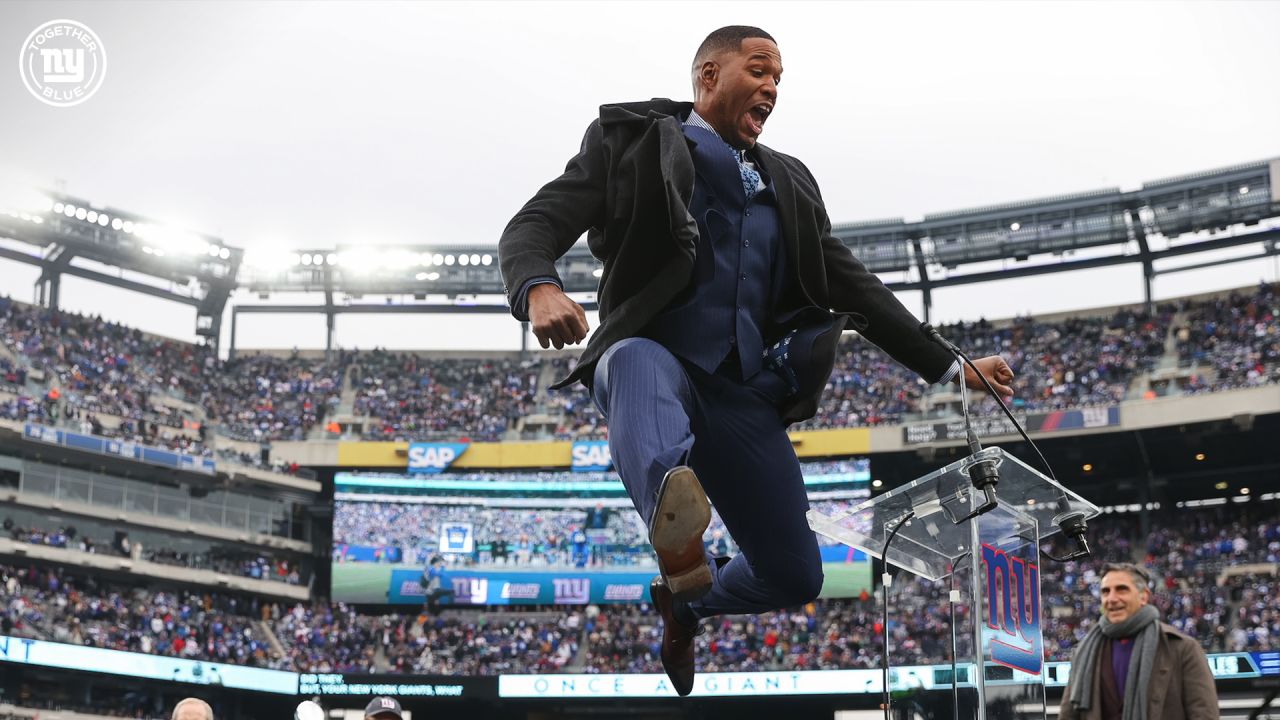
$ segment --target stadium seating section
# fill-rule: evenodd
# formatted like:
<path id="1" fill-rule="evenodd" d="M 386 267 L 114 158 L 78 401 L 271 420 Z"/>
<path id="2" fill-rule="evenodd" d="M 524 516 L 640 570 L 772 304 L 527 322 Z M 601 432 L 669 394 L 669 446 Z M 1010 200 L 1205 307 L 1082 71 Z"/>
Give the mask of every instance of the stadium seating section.
<path id="1" fill-rule="evenodd" d="M 561 439 L 606 437 L 604 421 L 581 386 L 551 391 L 549 381 L 568 373 L 576 359 L 563 355 L 526 359 L 447 358 L 381 351 L 340 351 L 330 357 L 249 355 L 223 362 L 199 346 L 151 336 L 96 318 L 47 311 L 0 298 L 0 417 L 49 422 L 211 457 L 209 430 L 233 440 L 262 442 L 328 438 L 326 417 L 349 417 L 357 438 L 509 440 L 546 438 L 545 431 L 525 431 L 521 419 L 539 414 L 555 419 L 553 436 Z M 1143 379 L 1153 369 L 1170 366 L 1186 370 L 1181 381 L 1162 385 L 1159 392 L 1201 392 L 1280 382 L 1280 292 L 1272 285 L 1210 299 L 1165 303 L 1151 314 L 1124 309 L 1102 315 L 964 323 L 942 328 L 945 334 L 975 354 L 1004 353 L 1019 376 L 1015 407 L 1029 411 L 1107 405 L 1154 392 Z M 929 416 L 928 386 L 868 342 L 849 335 L 843 343 L 818 415 L 798 429 L 882 425 Z M 260 457 L 227 448 L 219 452 L 220 459 L 260 465 Z"/>
<path id="2" fill-rule="evenodd" d="M 516 672 L 659 672 L 660 623 L 649 605 L 604 605 L 552 610 L 543 608 L 404 614 L 359 614 L 343 603 L 282 604 L 218 593 L 132 587 L 49 567 L 0 566 L 0 633 L 125 650 L 310 672 L 373 672 L 489 675 Z M 1046 653 L 1052 659 L 1064 659 L 1098 616 L 1096 594 L 1101 566 L 1110 561 L 1134 561 L 1150 569 L 1155 583 L 1154 601 L 1167 621 L 1196 637 L 1211 651 L 1280 650 L 1280 507 L 1272 501 L 1231 508 L 1152 513 L 1152 531 L 1142 537 L 1133 515 L 1103 515 L 1090 527 L 1095 556 L 1086 561 L 1043 565 Z M 823 600 L 765 615 L 721 617 L 706 622 L 707 632 L 699 637 L 698 661 L 703 670 L 812 669 L 878 667 L 882 650 L 879 597 Z M 893 585 L 890 651 L 895 663 L 928 664 L 947 661 L 951 636 L 944 585 L 918 580 Z"/>

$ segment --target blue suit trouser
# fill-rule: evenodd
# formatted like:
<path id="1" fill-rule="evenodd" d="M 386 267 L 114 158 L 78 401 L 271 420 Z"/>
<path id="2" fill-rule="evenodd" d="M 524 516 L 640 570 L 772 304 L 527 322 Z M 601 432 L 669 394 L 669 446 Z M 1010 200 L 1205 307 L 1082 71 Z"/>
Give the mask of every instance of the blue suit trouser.
<path id="1" fill-rule="evenodd" d="M 744 382 L 727 373 L 708 373 L 678 358 L 658 342 L 642 338 L 629 338 L 610 346 L 597 365 L 593 381 L 593 399 L 608 421 L 611 457 L 638 512 L 650 527 L 662 478 L 675 465 L 691 466 L 741 552 L 726 563 L 707 557 L 714 581 L 711 592 L 689 606 L 697 616 L 765 612 L 808 602 L 819 594 L 823 577 L 818 543 L 804 516 L 809 507 L 799 463 L 776 406 L 786 384 L 767 370 Z"/>

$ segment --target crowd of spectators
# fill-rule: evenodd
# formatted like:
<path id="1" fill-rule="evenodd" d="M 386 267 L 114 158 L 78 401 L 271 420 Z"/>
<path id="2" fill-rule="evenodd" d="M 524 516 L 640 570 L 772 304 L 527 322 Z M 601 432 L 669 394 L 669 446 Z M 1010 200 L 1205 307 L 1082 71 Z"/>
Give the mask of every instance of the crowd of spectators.
<path id="1" fill-rule="evenodd" d="M 475 440 L 499 441 L 509 427 L 532 410 L 538 390 L 539 364 L 537 360 L 430 358 L 415 354 L 373 351 L 360 354 L 351 379 L 355 390 L 355 415 L 378 418 L 381 422 L 370 424 L 364 433 L 367 439 L 419 440 L 456 438 L 461 434 Z"/>
<path id="2" fill-rule="evenodd" d="M 497 616 L 438 616 L 422 618 L 422 622 L 394 621 L 383 626 L 381 639 L 389 671 L 420 674 L 465 675 L 495 675 L 520 672 L 553 673 L 568 666 L 578 654 L 583 613 L 576 610 L 554 613 L 508 613 Z"/>
<path id="3" fill-rule="evenodd" d="M 0 605 L 4 613 L 0 626 L 5 634 L 118 650 L 263 667 L 285 667 L 285 660 L 273 656 L 265 631 L 257 625 L 263 607 L 256 600 L 192 591 L 151 591 L 103 582 L 90 575 L 73 575 L 51 567 L 0 567 Z"/>
<path id="4" fill-rule="evenodd" d="M 568 387 L 560 389 L 547 388 L 545 408 L 548 412 L 561 418 L 559 425 L 554 429 L 553 437 L 558 440 L 572 440 L 607 439 L 607 427 L 603 417 L 586 389 L 579 383 L 575 383 Z M 548 360 L 555 380 L 565 377 L 576 368 L 578 356 L 555 355 Z"/>
<path id="5" fill-rule="evenodd" d="M 403 614 L 361 614 L 351 606 L 322 602 L 289 606 L 209 593 L 119 587 L 50 568 L 0 568 L 0 631 L 9 634 L 135 651 L 313 672 L 379 672 L 445 674 L 495 674 L 507 672 L 660 672 L 661 624 L 653 608 L 645 603 L 549 609 L 457 610 Z M 1245 508 L 1155 512 L 1145 536 L 1132 515 L 1104 516 L 1091 522 L 1090 543 L 1095 552 L 1088 560 L 1041 564 L 1046 657 L 1064 661 L 1097 619 L 1100 571 L 1106 562 L 1138 561 L 1152 572 L 1155 602 L 1165 620 L 1196 638 L 1212 652 L 1280 649 L 1280 509 L 1269 503 Z M 822 600 L 768 614 L 710 618 L 697 640 L 700 671 L 793 670 L 879 667 L 884 642 L 879 596 L 865 593 L 860 597 Z M 891 661 L 900 665 L 945 663 L 950 653 L 949 585 L 901 576 L 891 587 Z M 960 651 L 967 649 L 970 618 L 962 608 L 958 620 Z M 275 651 L 267 630 L 280 642 Z M 1053 553 L 1067 548 L 1059 539 Z"/>
<path id="6" fill-rule="evenodd" d="M 370 628 L 376 619 L 357 615 L 353 609 L 341 603 L 331 604 L 320 603 L 309 606 L 301 603 L 285 610 L 276 604 L 269 611 L 273 631 L 285 650 L 286 666 L 300 672 L 323 673 L 370 673 L 376 671 L 375 656 L 375 635 Z"/>
<path id="7" fill-rule="evenodd" d="M 839 344 L 834 367 L 814 418 L 801 424 L 797 429 L 868 426 L 899 422 L 905 414 L 919 411 L 921 398 L 927 386 L 918 376 L 893 360 L 876 346 L 859 337 L 846 335 Z"/>
<path id="8" fill-rule="evenodd" d="M 146 544 L 124 532 L 116 532 L 112 538 L 93 537 L 71 525 L 59 525 L 52 521 L 46 526 L 38 527 L 19 524 L 10 517 L 5 517 L 0 527 L 8 538 L 14 541 L 90 553 L 124 557 L 178 567 L 212 571 L 224 574 L 296 585 L 305 583 L 300 564 L 259 552 L 238 549 L 233 546 L 206 545 L 199 552 L 188 549 L 192 541 L 182 543 L 183 549 L 158 543 Z"/>
<path id="9" fill-rule="evenodd" d="M 1100 317 L 1073 317 L 1047 322 L 1026 316 L 995 324 L 984 320 L 941 327 L 939 331 L 975 356 L 1002 353 L 1018 376 L 1013 407 L 1025 411 L 1044 411 L 1120 403 L 1125 400 L 1134 377 L 1153 368 L 1163 354 L 1175 308 L 1163 305 L 1153 315 L 1125 309 Z M 866 340 L 851 334 L 841 339 L 833 370 L 814 418 L 797 425 L 795 429 L 816 429 L 901 423 L 910 416 L 927 414 L 927 383 Z M 577 386 L 548 393 L 548 407 L 563 414 L 564 421 L 556 432 L 557 437 L 607 436 L 607 429 L 585 390 Z M 557 358 L 551 361 L 558 377 L 568 372 L 576 359 Z"/>
<path id="10" fill-rule="evenodd" d="M 1025 316 L 998 326 L 988 322 L 963 323 L 942 328 L 942 333 L 975 356 L 1002 354 L 1018 376 L 1012 407 L 1029 411 L 1045 411 L 1119 403 L 1125 399 L 1130 383 L 1136 375 L 1150 370 L 1163 354 L 1174 308 L 1162 305 L 1152 314 L 1123 309 L 1105 317 L 1071 317 L 1049 323 Z"/>
<path id="11" fill-rule="evenodd" d="M 421 566 L 437 553 L 444 553 L 448 562 L 459 565 L 496 564 L 529 567 L 565 567 L 573 565 L 619 565 L 652 564 L 643 523 L 630 507 L 621 510 L 604 508 L 494 507 L 471 504 L 403 503 L 341 500 L 334 504 L 334 559 L 340 562 L 360 561 L 360 553 L 351 551 L 358 547 L 373 549 L 377 561 L 412 563 Z M 468 553 L 449 553 L 439 545 L 443 525 L 450 523 L 470 524 L 474 549 Z M 580 533 L 587 555 L 581 561 L 575 554 L 574 536 Z"/>
<path id="12" fill-rule="evenodd" d="M 558 439 L 607 438 L 607 426 L 580 384 L 559 391 L 538 387 L 544 370 L 557 379 L 571 371 L 577 357 L 558 355 L 548 358 L 442 358 L 380 350 L 339 352 L 330 357 L 254 355 L 221 362 L 205 347 L 157 337 L 94 317 L 52 311 L 0 299 L 0 418 L 69 423 L 202 456 L 209 451 L 194 433 L 169 431 L 214 424 L 230 438 L 265 442 L 304 439 L 339 407 L 344 387 L 353 392 L 352 411 L 366 440 L 502 439 L 520 419 L 539 411 L 559 420 L 552 433 Z M 1181 364 L 1196 368 L 1185 390 L 1199 392 L 1280 382 L 1280 295 L 1274 285 L 1260 285 L 1254 292 L 1238 292 L 1216 299 L 1163 305 L 1151 314 L 1132 310 L 1051 320 L 1023 317 L 995 323 L 982 320 L 943 327 L 941 332 L 976 355 L 1002 353 L 1018 375 L 1013 407 L 1035 412 L 1118 403 L 1128 397 L 1134 377 L 1152 369 L 1165 353 L 1171 330 Z M 816 416 L 801 428 L 880 425 L 930 415 L 929 386 L 864 339 L 850 335 L 841 341 L 835 366 Z M 198 406 L 197 418 L 179 408 Z M 1173 327 L 1176 313 L 1184 319 Z"/>
<path id="13" fill-rule="evenodd" d="M 1280 646 L 1280 571 L 1268 573 L 1245 573 L 1231 576 L 1226 586 L 1236 604 L 1236 613 L 1227 635 L 1225 650 L 1233 652 L 1274 650 Z"/>
<path id="14" fill-rule="evenodd" d="M 344 373 L 354 354 L 342 351 L 331 360 L 304 357 L 297 353 L 287 357 L 268 355 L 243 356 L 218 364 L 209 374 L 202 402 L 205 412 L 219 422 L 231 438 L 250 441 L 301 440 L 339 404 Z"/>
<path id="15" fill-rule="evenodd" d="M 1249 387 L 1280 382 L 1280 286 L 1262 284 L 1252 293 L 1234 292 L 1225 297 L 1190 305 L 1186 311 L 1186 323 L 1177 329 L 1176 335 L 1179 360 L 1184 367 L 1201 366 L 1202 370 L 1193 376 L 1186 390 L 1194 393 Z"/>
<path id="16" fill-rule="evenodd" d="M 153 402 L 153 396 L 161 393 L 188 400 L 199 398 L 202 371 L 210 368 L 214 359 L 209 348 L 154 336 L 93 316 L 85 316 L 16 303 L 7 298 L 0 298 L 0 343 L 24 363 L 26 380 L 38 373 L 64 407 L 74 408 L 90 413 L 158 423 L 181 428 L 183 419 L 166 403 Z"/>

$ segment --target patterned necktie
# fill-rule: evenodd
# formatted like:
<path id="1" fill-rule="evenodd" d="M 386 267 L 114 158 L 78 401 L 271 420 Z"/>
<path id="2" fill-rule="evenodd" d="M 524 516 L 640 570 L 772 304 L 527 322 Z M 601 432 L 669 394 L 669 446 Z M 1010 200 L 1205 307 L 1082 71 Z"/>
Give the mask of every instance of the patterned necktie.
<path id="1" fill-rule="evenodd" d="M 760 174 L 745 161 L 745 152 L 735 150 L 734 153 L 737 160 L 747 202 L 749 203 L 757 193 L 761 180 Z"/>

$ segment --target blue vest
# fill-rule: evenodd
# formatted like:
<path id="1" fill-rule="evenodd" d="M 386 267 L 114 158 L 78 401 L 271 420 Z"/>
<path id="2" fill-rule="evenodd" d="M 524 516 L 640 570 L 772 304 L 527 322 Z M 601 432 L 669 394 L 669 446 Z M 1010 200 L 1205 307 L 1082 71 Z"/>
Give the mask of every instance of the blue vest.
<path id="1" fill-rule="evenodd" d="M 643 334 L 663 344 L 669 351 L 710 373 L 715 371 L 736 348 L 742 379 L 753 377 L 760 370 L 766 324 L 787 276 L 778 211 L 772 183 L 765 178 L 766 187 L 747 202 L 734 152 L 717 134 L 695 126 L 684 125 L 684 133 L 696 145 L 691 149 L 696 176 L 689 210 L 698 227 L 695 267 L 691 284 L 652 321 Z"/>

